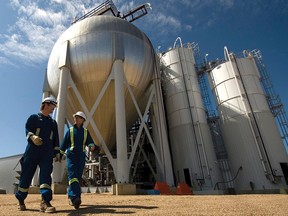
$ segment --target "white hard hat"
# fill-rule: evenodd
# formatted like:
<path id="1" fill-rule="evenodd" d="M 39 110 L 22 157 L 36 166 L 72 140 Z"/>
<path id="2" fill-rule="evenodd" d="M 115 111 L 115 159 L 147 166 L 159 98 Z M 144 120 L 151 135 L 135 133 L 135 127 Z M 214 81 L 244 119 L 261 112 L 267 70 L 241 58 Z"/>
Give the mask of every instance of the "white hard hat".
<path id="1" fill-rule="evenodd" d="M 42 100 L 42 104 L 45 103 L 50 103 L 56 106 L 57 106 L 57 101 L 52 97 L 47 97 Z"/>
<path id="2" fill-rule="evenodd" d="M 86 120 L 86 116 L 83 112 L 79 111 L 74 114 L 73 115 L 74 119 L 76 117 L 74 116 L 79 116 L 83 118 L 85 120 Z"/>

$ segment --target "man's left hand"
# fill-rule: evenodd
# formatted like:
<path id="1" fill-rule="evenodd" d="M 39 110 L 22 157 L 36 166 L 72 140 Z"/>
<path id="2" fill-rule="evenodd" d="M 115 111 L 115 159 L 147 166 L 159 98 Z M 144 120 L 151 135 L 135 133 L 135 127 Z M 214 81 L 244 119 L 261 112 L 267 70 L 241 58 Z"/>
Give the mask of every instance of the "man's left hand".
<path id="1" fill-rule="evenodd" d="M 60 153 L 59 153 L 55 155 L 54 160 L 56 162 L 61 162 L 61 160 Z"/>

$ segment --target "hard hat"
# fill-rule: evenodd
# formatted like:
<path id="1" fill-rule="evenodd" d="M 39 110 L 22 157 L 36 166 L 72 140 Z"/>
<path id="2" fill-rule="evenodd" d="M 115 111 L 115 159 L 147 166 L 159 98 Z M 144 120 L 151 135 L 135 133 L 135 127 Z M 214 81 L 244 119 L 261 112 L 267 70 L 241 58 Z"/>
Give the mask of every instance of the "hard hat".
<path id="1" fill-rule="evenodd" d="M 57 106 L 57 102 L 54 98 L 50 96 L 51 97 L 47 97 L 43 99 L 42 104 L 45 103 L 49 103 L 54 105 Z"/>
<path id="2" fill-rule="evenodd" d="M 73 115 L 74 119 L 76 117 L 74 116 L 79 116 L 83 118 L 85 120 L 86 120 L 86 116 L 83 112 L 79 111 L 74 114 Z"/>

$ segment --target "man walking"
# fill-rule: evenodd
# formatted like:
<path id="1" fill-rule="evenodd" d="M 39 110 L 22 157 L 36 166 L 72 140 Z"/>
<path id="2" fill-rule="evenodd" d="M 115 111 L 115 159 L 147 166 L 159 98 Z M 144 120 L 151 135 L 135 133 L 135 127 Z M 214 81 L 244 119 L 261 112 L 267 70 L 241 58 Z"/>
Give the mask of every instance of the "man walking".
<path id="1" fill-rule="evenodd" d="M 90 151 L 94 151 L 95 149 L 99 150 L 99 147 L 95 145 L 90 135 L 89 131 L 85 128 L 83 126 L 84 121 L 86 120 L 86 115 L 80 111 L 73 115 L 74 119 L 74 126 L 67 131 L 65 135 L 62 143 L 60 149 L 61 156 L 64 155 L 66 150 L 67 150 L 66 154 L 67 158 L 68 174 L 69 187 L 68 192 L 69 204 L 73 206 L 76 209 L 78 209 L 81 203 L 81 186 L 80 186 L 85 165 L 86 153 L 86 146 L 88 146 Z"/>
<path id="2" fill-rule="evenodd" d="M 28 190 L 37 167 L 38 165 L 40 169 L 39 177 L 40 183 L 40 191 L 42 199 L 40 206 L 40 212 L 52 213 L 56 211 L 55 207 L 52 206 L 50 202 L 52 198 L 51 181 L 52 183 L 51 175 L 53 168 L 53 157 L 55 157 L 55 161 L 60 161 L 59 141 L 58 132 L 58 127 L 56 121 L 51 118 L 50 115 L 58 104 L 53 97 L 47 97 L 42 101 L 40 111 L 38 114 L 32 114 L 28 119 L 26 123 L 26 138 L 28 142 L 27 146 L 22 158 L 20 160 L 22 171 L 20 177 L 18 190 L 15 195 L 19 203 L 19 210 L 23 211 L 26 210 L 26 206 L 24 202 L 28 194 Z"/>

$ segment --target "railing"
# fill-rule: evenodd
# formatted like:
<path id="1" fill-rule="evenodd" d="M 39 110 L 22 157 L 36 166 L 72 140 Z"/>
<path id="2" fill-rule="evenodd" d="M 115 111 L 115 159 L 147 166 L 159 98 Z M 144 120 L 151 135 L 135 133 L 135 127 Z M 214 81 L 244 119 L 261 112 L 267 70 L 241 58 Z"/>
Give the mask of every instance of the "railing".
<path id="1" fill-rule="evenodd" d="M 112 0 L 107 0 L 79 18 L 74 20 L 72 24 L 76 23 L 77 22 L 93 16 L 102 15 L 108 12 L 109 11 L 116 17 L 122 18 L 123 19 L 129 22 L 132 22 L 147 14 L 148 13 L 147 10 L 149 7 L 151 10 L 151 5 L 148 3 L 143 4 L 136 7 L 132 9 L 126 13 L 122 14 L 118 11 Z"/>
<path id="2" fill-rule="evenodd" d="M 90 11 L 79 18 L 74 20 L 72 24 L 73 24 L 81 20 L 84 20 L 85 18 L 97 15 L 99 15 L 103 14 L 109 10 L 113 13 L 114 16 L 119 16 L 119 12 L 113 2 L 114 1 L 108 0 L 106 0 L 106 1 L 96 7 Z"/>
<path id="3" fill-rule="evenodd" d="M 261 83 L 265 92 L 268 104 L 270 109 L 272 113 L 276 119 L 276 123 L 280 131 L 281 137 L 285 145 L 287 151 L 288 149 L 288 131 L 287 116 L 283 105 L 279 96 L 275 92 L 271 81 L 270 80 L 266 67 L 263 61 L 262 55 L 260 51 L 255 49 L 255 50 L 250 51 L 253 55 L 258 69 L 261 75 Z"/>

